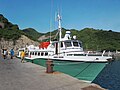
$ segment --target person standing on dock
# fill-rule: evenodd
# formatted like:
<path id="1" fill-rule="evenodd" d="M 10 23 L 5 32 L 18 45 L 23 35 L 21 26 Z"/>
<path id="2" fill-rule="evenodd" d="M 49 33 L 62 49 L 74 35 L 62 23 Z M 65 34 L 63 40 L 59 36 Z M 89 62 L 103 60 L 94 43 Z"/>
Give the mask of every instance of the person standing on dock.
<path id="1" fill-rule="evenodd" d="M 10 53 L 11 59 L 13 59 L 14 54 L 14 50 L 12 49 L 11 48 Z"/>
<path id="2" fill-rule="evenodd" d="M 3 58 L 6 59 L 7 55 L 7 49 L 3 49 Z"/>
<path id="3" fill-rule="evenodd" d="M 24 63 L 24 59 L 25 55 L 24 49 L 21 53 L 21 63 Z"/>

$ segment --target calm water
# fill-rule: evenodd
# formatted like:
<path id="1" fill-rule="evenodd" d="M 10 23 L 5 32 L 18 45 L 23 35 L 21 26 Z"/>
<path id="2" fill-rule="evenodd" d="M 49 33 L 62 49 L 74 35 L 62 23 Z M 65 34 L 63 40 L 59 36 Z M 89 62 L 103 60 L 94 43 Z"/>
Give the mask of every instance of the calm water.
<path id="1" fill-rule="evenodd" d="M 94 83 L 98 84 L 103 87 L 110 90 L 120 90 L 120 59 L 117 61 L 113 62 L 109 64 L 107 64 L 107 65 L 102 71 L 96 78 L 93 82 Z"/>

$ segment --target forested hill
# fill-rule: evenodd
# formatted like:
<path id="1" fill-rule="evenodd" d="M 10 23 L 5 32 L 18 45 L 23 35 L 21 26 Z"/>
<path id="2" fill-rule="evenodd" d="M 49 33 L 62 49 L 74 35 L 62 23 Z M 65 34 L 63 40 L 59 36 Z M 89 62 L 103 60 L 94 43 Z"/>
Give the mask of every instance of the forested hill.
<path id="1" fill-rule="evenodd" d="M 0 15 L 0 38 L 3 38 L 7 40 L 10 39 L 15 40 L 19 38 L 20 38 L 21 34 L 21 31 L 20 33 L 19 29 L 18 25 L 14 24 L 12 24 L 12 23 L 7 20 L 9 19 L 6 19 L 1 13 Z"/>
<path id="2" fill-rule="evenodd" d="M 82 41 L 83 43 L 83 45 L 85 49 L 87 49 L 91 50 L 89 49 L 94 50 L 101 50 L 99 51 L 104 50 L 109 50 L 113 51 L 114 50 L 115 52 L 116 48 L 118 50 L 120 50 L 120 32 L 114 32 L 111 30 L 107 31 L 103 30 L 98 30 L 91 28 L 86 28 L 84 29 L 79 31 L 73 30 L 72 31 L 73 33 L 77 35 L 78 39 Z"/>
<path id="3" fill-rule="evenodd" d="M 85 28 L 81 30 L 70 29 L 71 32 L 72 37 L 74 35 L 78 36 L 77 37 L 77 39 L 82 41 L 84 49 L 91 50 L 100 50 L 98 51 L 107 50 L 112 50 L 110 51 L 120 50 L 120 32 L 115 32 L 111 30 L 102 30 L 90 28 Z M 68 29 L 64 29 L 63 27 L 62 32 L 62 38 L 65 34 L 65 31 L 70 30 Z M 57 30 L 56 30 L 51 33 L 52 37 L 53 35 L 54 37 L 57 32 Z M 49 37 L 47 36 L 51 34 L 48 33 L 44 35 L 46 35 L 46 37 Z"/>
<path id="4" fill-rule="evenodd" d="M 27 33 L 23 32 L 23 30 L 20 30 L 18 25 L 16 24 L 11 23 L 10 21 L 1 14 L 0 15 L 0 49 L 6 48 L 6 49 L 10 50 L 12 48 L 17 51 L 19 49 L 17 48 L 25 47 L 27 45 L 31 45 L 31 44 L 35 45 L 39 45 L 39 43 L 35 41 L 37 41 L 37 40 L 29 35 L 30 34 L 25 34 Z"/>
<path id="5" fill-rule="evenodd" d="M 70 29 L 71 33 L 72 36 L 75 35 L 77 36 L 77 39 L 82 41 L 83 43 L 83 45 L 84 49 L 91 50 L 112 50 L 110 51 L 116 50 L 120 50 L 120 32 L 115 32 L 111 30 L 101 30 L 90 28 L 85 28 L 81 30 Z M 11 40 L 15 41 L 19 39 L 22 36 L 20 35 L 24 35 L 31 39 L 35 41 L 41 40 L 44 41 L 48 40 L 50 38 L 49 35 L 50 37 L 50 32 L 45 33 L 41 33 L 36 30 L 32 28 L 28 28 L 23 30 L 20 30 L 18 25 L 14 24 L 13 24 L 6 19 L 1 13 L 0 16 L 0 39 L 3 38 L 6 40 Z M 57 30 L 54 30 L 51 34 L 52 39 L 54 39 L 57 33 Z M 64 36 L 65 32 L 65 31 L 70 30 L 68 29 L 62 28 L 62 37 Z M 40 42 L 42 41 L 38 41 Z M 40 39 L 41 38 L 43 39 Z"/>
<path id="6" fill-rule="evenodd" d="M 31 28 L 27 28 L 23 30 L 20 30 L 18 25 L 16 24 L 11 23 L 10 21 L 1 14 L 0 15 L 0 39 L 3 38 L 6 40 L 14 40 L 14 41 L 18 40 L 21 36 L 22 35 L 24 35 L 32 40 L 37 41 L 37 37 L 38 38 L 42 35 L 44 34 L 40 33 L 35 30 Z"/>
<path id="7" fill-rule="evenodd" d="M 25 28 L 27 29 L 23 29 L 22 31 L 35 40 L 38 40 L 39 37 L 45 34 L 41 33 L 40 33 L 35 30 L 36 29 L 30 28 Z"/>

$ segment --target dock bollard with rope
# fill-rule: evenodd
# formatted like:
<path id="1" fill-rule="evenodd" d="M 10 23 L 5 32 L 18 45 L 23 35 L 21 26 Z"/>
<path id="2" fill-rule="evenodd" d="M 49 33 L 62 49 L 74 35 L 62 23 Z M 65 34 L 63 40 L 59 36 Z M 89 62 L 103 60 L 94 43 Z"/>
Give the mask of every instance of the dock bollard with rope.
<path id="1" fill-rule="evenodd" d="M 53 73 L 53 69 L 54 63 L 53 65 L 53 60 L 49 60 L 49 58 L 46 62 L 46 73 Z"/>

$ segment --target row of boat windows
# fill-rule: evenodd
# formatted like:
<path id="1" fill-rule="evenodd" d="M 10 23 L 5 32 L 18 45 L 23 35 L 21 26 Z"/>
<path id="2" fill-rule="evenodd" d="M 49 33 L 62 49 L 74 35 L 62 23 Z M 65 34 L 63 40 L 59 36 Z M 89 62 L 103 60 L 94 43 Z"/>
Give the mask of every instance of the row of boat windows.
<path id="1" fill-rule="evenodd" d="M 72 41 L 68 41 L 64 42 L 61 42 L 61 47 L 64 47 L 65 44 L 65 47 L 73 47 L 71 46 L 78 47 L 82 47 L 81 43 L 76 41 L 70 42 Z M 73 45 L 72 46 L 72 44 L 73 44 Z"/>
<path id="2" fill-rule="evenodd" d="M 90 55 L 84 54 L 67 54 L 67 56 L 87 56 L 85 55 L 90 56 L 102 56 L 101 54 L 97 55 L 98 54 L 88 54 Z M 105 55 L 103 56 L 108 56 L 109 55 Z"/>
<path id="3" fill-rule="evenodd" d="M 30 55 L 41 56 L 48 56 L 48 52 L 30 52 Z M 67 54 L 67 56 L 86 56 L 86 54 Z"/>
<path id="4" fill-rule="evenodd" d="M 30 52 L 30 55 L 34 55 L 41 56 L 47 56 L 48 54 L 48 52 Z"/>
<path id="5" fill-rule="evenodd" d="M 67 56 L 86 56 L 86 54 L 67 54 Z"/>

